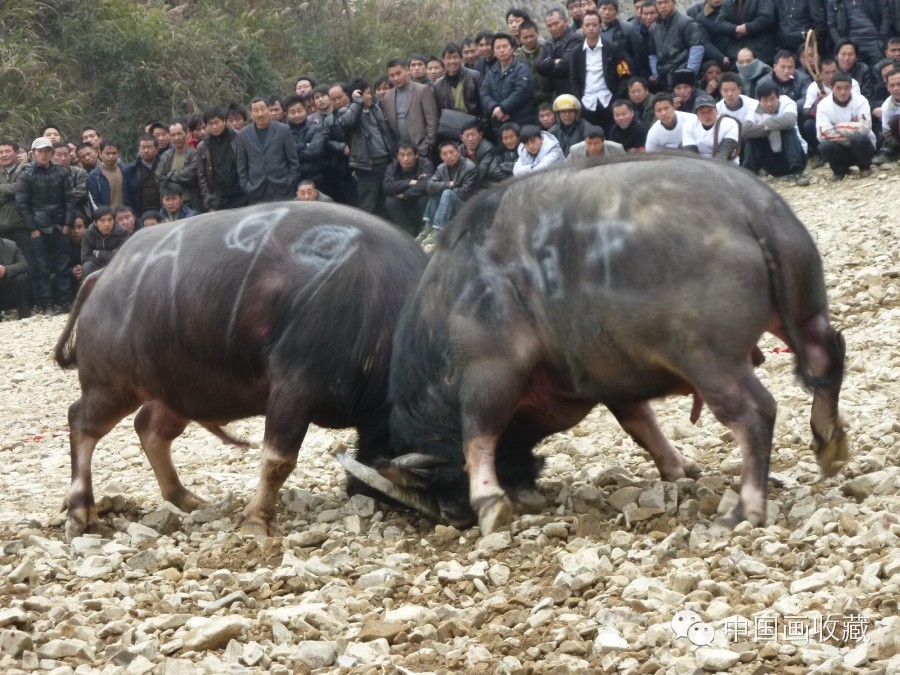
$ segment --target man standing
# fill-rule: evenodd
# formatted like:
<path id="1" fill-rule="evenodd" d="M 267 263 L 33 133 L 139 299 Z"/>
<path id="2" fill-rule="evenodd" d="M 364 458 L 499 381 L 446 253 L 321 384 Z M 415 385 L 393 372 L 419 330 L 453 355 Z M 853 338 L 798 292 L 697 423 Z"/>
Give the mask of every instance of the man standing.
<path id="1" fill-rule="evenodd" d="M 26 167 L 16 183 L 16 201 L 19 214 L 26 227 L 31 233 L 30 245 L 35 262 L 34 279 L 37 303 L 46 315 L 53 316 L 67 312 L 74 295 L 74 291 L 68 267 L 69 253 L 69 231 L 74 222 L 75 212 L 74 194 L 66 170 L 52 163 L 53 150 L 51 141 L 43 137 L 35 140 L 32 145 L 34 163 Z"/>
<path id="2" fill-rule="evenodd" d="M 82 143 L 90 143 L 95 149 L 99 149 L 100 143 L 102 142 L 103 138 L 95 127 L 87 126 L 82 129 Z"/>
<path id="3" fill-rule="evenodd" d="M 184 195 L 184 203 L 196 212 L 202 208 L 202 201 L 200 197 L 196 171 L 192 161 L 195 149 L 188 144 L 188 134 L 184 123 L 175 120 L 169 127 L 170 146 L 171 150 L 161 156 L 157 171 L 157 181 L 162 187 L 169 183 L 176 183 L 182 187 Z"/>
<path id="4" fill-rule="evenodd" d="M 89 173 L 95 169 L 99 161 L 99 149 L 89 142 L 83 142 L 76 147 L 75 154 L 82 168 Z"/>
<path id="5" fill-rule="evenodd" d="M 352 102 L 338 113 L 340 123 L 350 146 L 349 164 L 357 173 L 358 207 L 370 213 L 383 215 L 384 204 L 383 185 L 385 170 L 392 160 L 396 145 L 381 109 L 374 105 L 374 97 L 368 82 L 362 80 L 354 83 L 355 88 L 352 92 Z"/>
<path id="6" fill-rule="evenodd" d="M 702 35 L 696 23 L 687 16 L 676 10 L 675 0 L 655 0 L 659 17 L 650 28 L 649 60 L 651 71 L 650 83 L 658 83 L 664 88 L 668 87 L 670 74 L 680 68 L 689 68 L 698 76 L 704 53 Z"/>
<path id="7" fill-rule="evenodd" d="M 409 139 L 418 146 L 418 155 L 425 157 L 430 156 L 437 138 L 439 115 L 434 93 L 430 87 L 410 81 L 408 63 L 403 59 L 393 59 L 387 63 L 388 76 L 394 87 L 385 96 L 384 109 L 387 122 L 396 139 L 400 140 Z"/>
<path id="8" fill-rule="evenodd" d="M 62 167 L 66 170 L 75 197 L 75 206 L 77 213 L 87 216 L 90 212 L 88 204 L 88 189 L 87 184 L 88 174 L 83 168 L 73 165 L 70 149 L 67 143 L 63 142 L 53 143 L 53 154 L 52 159 L 53 163 Z"/>
<path id="9" fill-rule="evenodd" d="M 217 106 L 205 112 L 203 117 L 208 135 L 198 146 L 194 159 L 203 209 L 210 211 L 240 207 L 246 205 L 246 198 L 241 188 L 237 170 L 237 132 L 227 125 L 226 112 Z"/>
<path id="10" fill-rule="evenodd" d="M 537 72 L 551 79 L 552 95 L 554 99 L 561 94 L 574 93 L 571 88 L 569 65 L 571 54 L 583 43 L 575 28 L 568 25 L 565 17 L 559 8 L 549 11 L 545 16 L 545 24 L 551 37 L 543 56 L 537 63 Z"/>
<path id="11" fill-rule="evenodd" d="M 116 208 L 124 205 L 124 186 L 126 165 L 120 160 L 118 142 L 113 139 L 106 139 L 101 142 L 99 164 L 88 174 L 88 188 L 90 204 L 92 213 L 102 206 L 108 206 Z"/>
<path id="12" fill-rule="evenodd" d="M 253 123 L 240 130 L 237 135 L 237 168 L 240 185 L 250 204 L 293 199 L 299 176 L 299 162 L 289 127 L 285 124 L 272 120 L 266 98 L 256 97 L 251 101 L 250 112 Z"/>
<path id="13" fill-rule="evenodd" d="M 644 72 L 641 67 L 649 61 L 644 51 L 643 40 L 635 28 L 630 24 L 618 18 L 619 0 L 599 0 L 597 11 L 601 20 L 601 39 L 606 43 L 616 43 L 622 47 L 623 51 L 633 66 L 633 74 L 649 77 L 650 71 Z"/>
<path id="14" fill-rule="evenodd" d="M 123 175 L 124 204 L 131 207 L 136 213 L 141 213 L 151 210 L 159 210 L 161 203 L 159 185 L 156 178 L 156 172 L 159 162 L 158 152 L 159 142 L 155 136 L 146 134 L 139 139 L 138 157 L 126 166 Z"/>
<path id="15" fill-rule="evenodd" d="M 0 144 L 0 237 L 13 241 L 26 257 L 29 270 L 33 273 L 34 265 L 29 246 L 30 232 L 18 212 L 16 204 L 16 183 L 25 166 L 18 161 L 19 144 L 11 140 L 2 140 Z"/>
<path id="16" fill-rule="evenodd" d="M 767 64 L 772 63 L 775 49 L 775 38 L 777 27 L 775 8 L 772 0 L 724 0 L 721 11 L 716 21 L 716 31 L 727 39 L 724 51 L 731 60 L 735 62 L 738 51 L 744 48 L 750 48 L 759 60 Z"/>
<path id="17" fill-rule="evenodd" d="M 494 38 L 494 51 L 497 59 L 488 72 L 481 89 L 481 101 L 486 115 L 490 116 L 496 137 L 502 124 L 511 120 L 521 125 L 534 123 L 536 116 L 533 94 L 534 81 L 530 68 L 514 56 L 513 37 L 503 33 L 497 33 Z"/>
<path id="18" fill-rule="evenodd" d="M 833 172 L 832 181 L 842 181 L 849 172 L 850 166 L 855 165 L 859 166 L 861 179 L 870 176 L 872 172 L 871 166 L 875 151 L 875 137 L 872 129 L 869 103 L 864 96 L 851 93 L 852 79 L 848 73 L 838 72 L 832 78 L 832 93 L 819 102 L 816 115 L 816 124 L 819 143 L 819 151 L 823 159 L 827 161 Z"/>
<path id="19" fill-rule="evenodd" d="M 601 21 L 597 11 L 587 10 L 582 21 L 582 28 L 585 38 L 582 44 L 571 54 L 570 71 L 571 82 L 570 87 L 574 94 L 581 102 L 582 116 L 588 123 L 606 128 L 612 125 L 613 119 L 609 106 L 620 86 L 621 77 L 628 77 L 630 73 L 628 63 L 620 47 L 614 43 L 605 43 L 600 40 Z"/>
<path id="20" fill-rule="evenodd" d="M 456 44 L 450 43 L 445 48 L 443 54 L 445 69 L 445 74 L 434 83 L 433 90 L 438 108 L 442 111 L 448 109 L 464 112 L 477 117 L 481 118 L 481 107 L 479 93 L 481 77 L 478 72 L 463 66 L 461 49 Z"/>
<path id="21" fill-rule="evenodd" d="M 550 103 L 552 99 L 552 79 L 537 72 L 537 63 L 546 57 L 548 46 L 540 36 L 537 25 L 531 21 L 525 21 L 519 27 L 519 33 L 518 40 L 520 45 L 515 52 L 515 56 L 527 64 L 531 70 L 534 78 L 534 104 L 538 106 L 542 103 Z"/>

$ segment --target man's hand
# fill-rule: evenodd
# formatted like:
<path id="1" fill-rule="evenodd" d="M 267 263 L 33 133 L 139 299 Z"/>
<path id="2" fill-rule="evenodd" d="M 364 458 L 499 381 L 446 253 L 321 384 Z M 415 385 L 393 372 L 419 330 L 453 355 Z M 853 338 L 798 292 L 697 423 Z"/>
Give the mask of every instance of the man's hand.
<path id="1" fill-rule="evenodd" d="M 64 226 L 62 231 L 64 235 L 69 236 L 69 235 L 71 232 L 71 227 L 69 226 Z"/>
<path id="2" fill-rule="evenodd" d="M 41 235 L 40 231 L 36 229 L 31 232 L 31 238 L 37 238 L 41 236 Z"/>
<path id="3" fill-rule="evenodd" d="M 419 182 L 415 179 L 411 179 L 409 182 L 409 185 L 412 186 L 417 184 Z"/>
<path id="4" fill-rule="evenodd" d="M 492 112 L 492 117 L 498 120 L 502 120 L 503 118 L 504 113 L 500 107 L 496 106 Z"/>
<path id="5" fill-rule="evenodd" d="M 349 146 L 345 144 L 343 149 L 343 153 L 345 156 L 349 156 L 350 154 L 350 150 Z"/>
<path id="6" fill-rule="evenodd" d="M 83 269 L 82 265 L 77 265 L 72 268 L 71 274 L 74 278 L 79 281 L 82 279 L 83 273 Z"/>
<path id="7" fill-rule="evenodd" d="M 748 29 L 746 23 L 737 26 L 735 30 L 735 34 L 737 38 L 742 38 L 748 35 Z"/>
<path id="8" fill-rule="evenodd" d="M 456 187 L 455 186 L 454 180 L 449 182 L 449 187 L 452 188 Z"/>
<path id="9" fill-rule="evenodd" d="M 2 265 L 0 265 L 0 279 L 4 278 L 6 274 L 6 267 Z"/>

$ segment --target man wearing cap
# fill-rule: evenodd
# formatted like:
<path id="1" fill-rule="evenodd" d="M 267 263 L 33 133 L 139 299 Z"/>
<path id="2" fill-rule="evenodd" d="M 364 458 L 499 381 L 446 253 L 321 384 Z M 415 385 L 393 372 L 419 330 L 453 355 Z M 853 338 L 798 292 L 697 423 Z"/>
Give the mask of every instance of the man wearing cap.
<path id="1" fill-rule="evenodd" d="M 683 68 L 673 72 L 671 78 L 673 87 L 674 103 L 677 110 L 688 113 L 694 113 L 696 97 L 700 92 L 695 88 L 696 77 L 693 71 L 689 69 Z"/>
<path id="2" fill-rule="evenodd" d="M 709 158 L 729 160 L 736 164 L 738 163 L 738 146 L 740 138 L 740 128 L 738 122 L 727 116 L 719 116 L 716 107 L 716 101 L 710 96 L 704 93 L 698 96 L 695 103 L 696 119 L 692 119 L 687 122 L 683 134 L 683 150 L 693 152 Z"/>
<path id="3" fill-rule="evenodd" d="M 68 268 L 69 248 L 68 234 L 75 218 L 75 195 L 65 168 L 52 163 L 53 152 L 52 143 L 49 139 L 42 137 L 35 140 L 31 147 L 35 163 L 26 167 L 16 183 L 16 201 L 19 214 L 31 234 L 30 245 L 35 262 L 34 281 L 37 303 L 46 315 L 53 316 L 66 312 L 75 294 Z"/>

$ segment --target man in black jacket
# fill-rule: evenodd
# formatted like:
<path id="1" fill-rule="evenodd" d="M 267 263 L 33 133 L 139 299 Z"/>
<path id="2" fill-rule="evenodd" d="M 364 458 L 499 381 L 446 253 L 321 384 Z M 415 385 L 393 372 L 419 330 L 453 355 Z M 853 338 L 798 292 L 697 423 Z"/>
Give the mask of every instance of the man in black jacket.
<path id="1" fill-rule="evenodd" d="M 321 181 L 323 171 L 321 162 L 325 149 L 325 136 L 322 127 L 308 116 L 305 100 L 299 95 L 294 94 L 287 97 L 283 104 L 286 111 L 286 119 L 292 135 L 297 153 L 299 164 L 299 174 L 301 179 L 311 180 L 317 184 Z"/>
<path id="2" fill-rule="evenodd" d="M 582 116 L 588 123 L 606 128 L 613 123 L 612 113 L 609 107 L 613 99 L 617 98 L 621 83 L 621 78 L 628 78 L 631 74 L 630 66 L 621 48 L 615 43 L 602 42 L 600 38 L 601 26 L 600 17 L 596 11 L 587 10 L 582 20 L 582 27 L 585 37 L 584 41 L 571 53 L 569 66 L 570 80 L 570 88 L 574 96 L 580 100 L 582 111 Z M 591 70 L 588 66 L 588 60 L 598 59 L 602 67 L 602 76 L 595 78 L 590 77 Z"/>
<path id="3" fill-rule="evenodd" d="M 499 162 L 494 152 L 495 146 L 489 141 L 485 140 L 478 121 L 472 121 L 463 126 L 461 134 L 461 142 L 458 147 L 461 156 L 469 159 L 475 163 L 477 168 L 477 188 L 480 189 L 488 186 L 492 183 L 502 181 L 505 177 L 499 169 Z"/>
<path id="4" fill-rule="evenodd" d="M 435 171 L 430 159 L 418 156 L 418 147 L 407 139 L 400 142 L 397 151 L 396 160 L 389 165 L 384 173 L 383 190 L 386 197 L 386 209 L 393 223 L 413 236 L 418 235 L 423 223 L 424 212 L 428 202 L 427 183 Z"/>
<path id="5" fill-rule="evenodd" d="M 66 312 L 75 295 L 68 268 L 69 243 L 68 234 L 75 218 L 75 195 L 66 170 L 60 166 L 52 164 L 52 142 L 42 137 L 35 140 L 32 145 L 34 163 L 25 168 L 16 183 L 16 201 L 19 214 L 31 234 L 30 244 L 35 262 L 35 283 L 36 301 L 46 315 L 54 316 Z"/>
<path id="6" fill-rule="evenodd" d="M 443 56 L 445 68 L 445 74 L 434 83 L 433 90 L 439 111 L 450 109 L 466 113 L 480 118 L 482 113 L 479 95 L 479 90 L 482 78 L 479 72 L 463 66 L 461 47 L 450 42 L 444 49 Z"/>
<path id="7" fill-rule="evenodd" d="M 237 171 L 237 149 L 236 132 L 227 125 L 225 111 L 221 108 L 215 107 L 206 111 L 203 117 L 208 135 L 199 145 L 192 159 L 195 165 L 203 209 L 210 211 L 246 206 L 246 198 L 240 186 Z"/>
<path id="8" fill-rule="evenodd" d="M 536 67 L 538 73 L 551 78 L 553 91 L 552 95 L 554 99 L 561 94 L 572 93 L 570 80 L 569 63 L 571 54 L 582 44 L 582 40 L 574 28 L 568 25 L 564 16 L 560 10 L 550 10 L 545 17 L 545 24 L 551 37 L 544 54 L 537 63 Z"/>

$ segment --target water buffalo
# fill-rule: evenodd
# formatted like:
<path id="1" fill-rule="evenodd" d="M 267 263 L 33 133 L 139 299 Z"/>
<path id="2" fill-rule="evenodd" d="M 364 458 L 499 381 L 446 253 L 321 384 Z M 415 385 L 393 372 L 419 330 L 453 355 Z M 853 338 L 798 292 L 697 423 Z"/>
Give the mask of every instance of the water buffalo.
<path id="1" fill-rule="evenodd" d="M 82 395 L 70 408 L 72 483 L 67 499 L 69 536 L 97 526 L 91 479 L 91 457 L 97 442 L 124 417 L 140 407 L 134 424 L 165 499 L 188 512 L 202 501 L 180 483 L 171 458 L 171 443 L 193 419 L 224 440 L 232 440 L 219 426 L 229 421 L 261 414 L 266 415 L 260 485 L 242 516 L 242 532 L 263 536 L 273 523 L 277 493 L 296 463 L 298 451 L 310 423 L 332 428 L 357 427 L 361 460 L 384 453 L 389 436 L 388 373 L 393 334 L 402 306 L 419 282 L 428 258 L 414 240 L 361 211 L 329 204 L 285 203 L 210 214 L 138 232 L 100 274 L 87 279 L 54 354 L 61 367 L 77 367 Z"/>
<path id="2" fill-rule="evenodd" d="M 845 358 L 843 337 L 830 326 L 821 260 L 809 233 L 776 193 L 745 171 L 708 160 L 654 155 L 610 163 L 550 171 L 503 186 L 472 201 L 443 234 L 414 298 L 398 324 L 391 365 L 392 453 L 369 468 L 344 459 L 349 470 L 379 489 L 421 500 L 423 511 L 462 524 L 476 520 L 486 534 L 510 522 L 514 502 L 535 503 L 535 480 L 541 463 L 530 452 L 539 440 L 578 423 L 598 402 L 607 406 L 627 433 L 652 456 L 664 481 L 695 473 L 696 465 L 679 454 L 661 432 L 649 400 L 672 394 L 690 394 L 705 401 L 718 420 L 733 431 L 743 453 L 740 504 L 721 521 L 730 528 L 745 518 L 755 526 L 765 521 L 767 483 L 776 404 L 754 374 L 758 338 L 767 330 L 781 339 L 794 351 L 798 376 L 814 391 L 811 421 L 815 452 L 824 474 L 833 475 L 847 456 L 847 441 L 837 408 Z"/>

